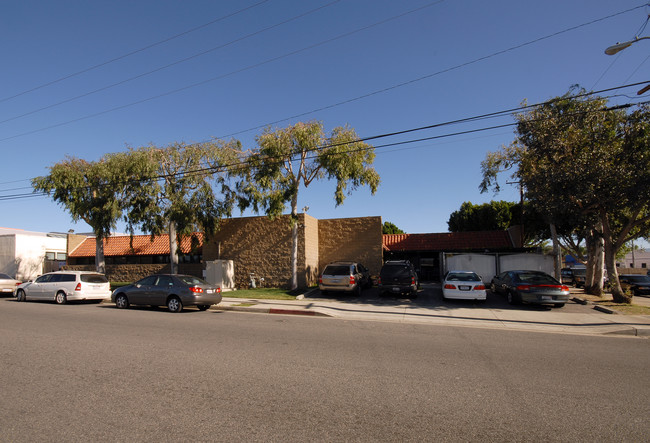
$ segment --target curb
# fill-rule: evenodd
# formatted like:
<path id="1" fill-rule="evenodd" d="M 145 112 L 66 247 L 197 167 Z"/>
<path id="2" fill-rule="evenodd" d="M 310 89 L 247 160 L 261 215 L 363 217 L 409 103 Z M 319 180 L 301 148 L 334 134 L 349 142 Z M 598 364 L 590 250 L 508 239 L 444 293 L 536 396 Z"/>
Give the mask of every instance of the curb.
<path id="1" fill-rule="evenodd" d="M 273 308 L 247 307 L 248 306 L 216 306 L 215 310 L 230 311 L 249 312 L 267 314 L 276 314 L 295 315 L 312 316 L 331 317 L 330 315 L 323 313 L 315 311 L 301 310 L 295 309 Z"/>
<path id="2" fill-rule="evenodd" d="M 572 297 L 571 300 L 577 303 L 584 305 L 593 305 L 593 309 L 601 312 L 609 314 L 620 315 L 620 313 L 619 312 L 615 310 L 589 301 L 578 297 Z"/>

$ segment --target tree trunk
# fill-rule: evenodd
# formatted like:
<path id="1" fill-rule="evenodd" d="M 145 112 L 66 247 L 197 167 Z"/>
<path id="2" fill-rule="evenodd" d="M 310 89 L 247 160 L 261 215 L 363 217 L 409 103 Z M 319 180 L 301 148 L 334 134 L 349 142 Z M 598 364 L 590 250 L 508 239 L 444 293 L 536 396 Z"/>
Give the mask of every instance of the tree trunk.
<path id="1" fill-rule="evenodd" d="M 594 284 L 594 278 L 596 262 L 595 258 L 596 254 L 596 238 L 592 229 L 587 235 L 585 240 L 586 242 L 587 260 L 586 265 L 585 288 L 585 292 L 591 294 L 592 289 Z"/>
<path id="2" fill-rule="evenodd" d="M 291 290 L 297 289 L 298 285 L 297 276 L 298 278 L 297 260 L 298 262 L 298 211 L 297 213 L 298 198 L 297 191 L 292 198 L 291 205 L 291 222 L 292 234 L 291 257 L 291 271 L 292 275 L 291 280 Z"/>
<path id="3" fill-rule="evenodd" d="M 550 224 L 550 229 L 552 238 L 553 248 L 554 266 L 555 278 L 559 281 L 561 281 L 561 262 L 560 251 L 555 224 Z"/>
<path id="4" fill-rule="evenodd" d="M 96 253 L 95 257 L 96 271 L 99 273 L 105 274 L 106 270 L 103 243 L 103 237 L 96 235 Z"/>
<path id="5" fill-rule="evenodd" d="M 169 225 L 169 233 L 170 255 L 170 269 L 172 274 L 178 274 L 178 265 L 177 242 L 177 236 L 175 222 L 170 220 Z"/>
<path id="6" fill-rule="evenodd" d="M 592 288 L 591 294 L 599 296 L 602 296 L 603 292 L 603 280 L 604 274 L 603 270 L 604 266 L 604 241 L 602 235 L 597 230 L 596 235 L 596 239 L 594 257 L 594 272 L 593 276 L 594 280 Z M 602 224 L 598 227 L 602 230 Z"/>

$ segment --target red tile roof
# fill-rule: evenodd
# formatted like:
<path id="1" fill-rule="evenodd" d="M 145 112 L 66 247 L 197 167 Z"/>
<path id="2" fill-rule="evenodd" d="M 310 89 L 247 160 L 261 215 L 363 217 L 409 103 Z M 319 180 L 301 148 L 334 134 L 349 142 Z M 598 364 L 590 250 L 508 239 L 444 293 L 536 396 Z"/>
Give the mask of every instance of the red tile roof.
<path id="1" fill-rule="evenodd" d="M 392 251 L 423 251 L 427 250 L 442 251 L 464 250 L 471 249 L 503 249 L 512 248 L 513 244 L 508 231 L 474 231 L 471 232 L 437 233 L 421 234 L 387 234 L 383 235 L 383 246 L 385 250 Z"/>
<path id="2" fill-rule="evenodd" d="M 168 255 L 170 251 L 168 235 L 163 235 L 157 236 L 152 239 L 150 235 L 134 235 L 131 249 L 130 236 L 115 236 L 104 240 L 104 256 L 155 255 Z M 96 252 L 96 243 L 94 237 L 88 237 L 68 255 L 71 257 L 94 257 Z M 192 250 L 192 241 L 190 237 L 185 237 L 179 244 L 179 249 L 184 253 L 190 253 Z M 199 233 L 195 234 L 199 242 L 198 247 L 201 248 L 203 243 L 203 235 Z"/>

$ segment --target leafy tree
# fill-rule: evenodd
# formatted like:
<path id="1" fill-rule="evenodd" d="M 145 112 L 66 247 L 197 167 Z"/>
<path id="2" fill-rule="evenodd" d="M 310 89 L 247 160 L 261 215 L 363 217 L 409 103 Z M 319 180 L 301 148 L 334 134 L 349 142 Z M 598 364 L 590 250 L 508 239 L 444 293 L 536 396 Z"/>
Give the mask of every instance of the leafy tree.
<path id="1" fill-rule="evenodd" d="M 607 108 L 605 98 L 588 98 L 582 90 L 577 94 L 571 92 L 516 116 L 517 122 L 517 140 L 497 153 L 489 153 L 482 164 L 483 172 L 482 190 L 498 189 L 497 173 L 510 168 L 525 188 L 527 198 L 549 223 L 571 225 L 574 232 L 582 228 L 595 238 L 602 237 L 605 251 L 605 262 L 612 287 L 613 299 L 618 302 L 628 302 L 632 299 L 621 291 L 615 265 L 615 254 L 625 242 L 648 234 L 650 219 L 650 114 L 645 106 L 630 114 L 619 108 Z M 590 255 L 588 259 L 592 264 L 595 257 Z"/>
<path id="2" fill-rule="evenodd" d="M 96 247 L 95 264 L 98 272 L 105 273 L 105 263 L 103 249 L 103 240 L 109 237 L 111 230 L 115 229 L 117 221 L 122 217 L 124 208 L 123 199 L 127 187 L 137 167 L 137 163 L 131 162 L 123 155 L 109 155 L 104 156 L 98 162 L 91 162 L 73 157 L 69 157 L 51 167 L 49 175 L 38 177 L 32 180 L 32 185 L 35 191 L 43 192 L 50 195 L 70 213 L 74 221 L 84 220 L 92 229 L 96 237 Z"/>
<path id="3" fill-rule="evenodd" d="M 190 235 L 199 230 L 209 235 L 215 231 L 222 217 L 229 217 L 236 202 L 235 192 L 230 185 L 228 168 L 241 162 L 239 145 L 237 141 L 225 142 L 217 140 L 211 142 L 187 145 L 183 143 L 174 143 L 165 148 L 158 148 L 153 146 L 132 151 L 131 155 L 136 156 L 143 161 L 143 169 L 156 172 L 148 176 L 156 179 L 143 180 L 136 186 L 131 188 L 125 199 L 129 210 L 126 217 L 131 233 L 136 225 L 153 236 L 165 232 L 169 233 L 171 273 L 178 273 L 178 256 L 177 247 L 179 239 Z M 215 191 L 212 179 L 218 187 L 220 198 Z"/>
<path id="4" fill-rule="evenodd" d="M 307 123 L 301 122 L 286 128 L 273 129 L 268 126 L 256 140 L 258 146 L 248 159 L 249 168 L 245 182 L 240 188 L 245 198 L 245 205 L 251 205 L 256 212 L 263 211 L 271 217 L 280 216 L 289 202 L 292 220 L 292 238 L 291 261 L 292 274 L 291 289 L 297 288 L 298 227 L 296 222 L 298 213 L 298 196 L 301 186 L 307 187 L 315 180 L 329 179 L 337 181 L 334 195 L 337 206 L 343 203 L 347 195 L 360 186 L 369 186 L 373 195 L 376 191 L 380 181 L 378 173 L 370 166 L 374 160 L 374 149 L 370 145 L 359 140 L 354 130 L 349 127 L 336 127 L 327 138 L 321 122 L 312 121 Z"/>
<path id="5" fill-rule="evenodd" d="M 405 232 L 400 229 L 394 224 L 391 222 L 385 221 L 382 227 L 382 234 L 404 234 Z"/>
<path id="6" fill-rule="evenodd" d="M 521 225 L 523 221 L 525 238 L 523 244 L 528 245 L 538 246 L 544 239 L 548 238 L 548 230 L 546 225 L 540 223 L 539 215 L 529 203 L 524 205 L 523 220 L 521 204 L 513 202 L 501 201 L 492 201 L 484 204 L 474 204 L 470 202 L 464 202 L 459 209 L 451 214 L 447 223 L 450 232 L 482 231 L 497 230 L 506 230 L 516 225 Z"/>

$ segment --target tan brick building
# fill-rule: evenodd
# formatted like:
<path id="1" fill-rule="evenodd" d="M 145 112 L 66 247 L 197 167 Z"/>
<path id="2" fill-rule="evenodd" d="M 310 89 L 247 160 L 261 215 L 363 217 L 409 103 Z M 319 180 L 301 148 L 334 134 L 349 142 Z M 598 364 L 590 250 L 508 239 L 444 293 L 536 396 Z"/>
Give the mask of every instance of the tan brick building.
<path id="1" fill-rule="evenodd" d="M 247 287 L 252 273 L 257 279 L 264 278 L 264 287 L 289 287 L 291 278 L 291 225 L 289 215 L 273 219 L 261 216 L 228 219 L 224 220 L 218 232 L 203 244 L 203 261 L 210 261 L 218 259 L 233 260 L 235 268 L 235 283 L 237 287 Z M 331 261 L 345 260 L 362 262 L 374 274 L 378 274 L 382 264 L 382 224 L 381 217 L 367 217 L 319 220 L 305 214 L 300 214 L 298 221 L 298 285 L 302 287 L 316 285 L 320 270 Z"/>
<path id="2" fill-rule="evenodd" d="M 234 261 L 235 283 L 236 288 L 247 288 L 250 282 L 250 277 L 253 273 L 258 281 L 263 277 L 265 287 L 289 287 L 291 279 L 291 225 L 289 216 L 282 216 L 274 219 L 264 216 L 223 219 L 219 230 L 215 235 L 205 239 L 197 249 L 182 241 L 180 246 L 184 255 L 180 265 L 180 272 L 202 276 L 206 261 L 221 259 Z M 382 217 L 366 217 L 319 220 L 305 214 L 300 214 L 298 220 L 298 286 L 305 287 L 317 284 L 319 273 L 328 262 L 341 260 L 361 262 L 375 275 L 379 274 L 382 263 Z M 168 236 L 162 235 L 151 240 L 150 236 L 136 236 L 134 244 L 128 236 L 114 237 L 105 241 L 106 273 L 111 281 L 133 281 L 153 273 L 169 272 L 169 266 L 166 262 L 169 254 Z M 68 237 L 68 268 L 79 269 L 91 269 L 94 262 L 95 248 L 95 238 Z"/>

